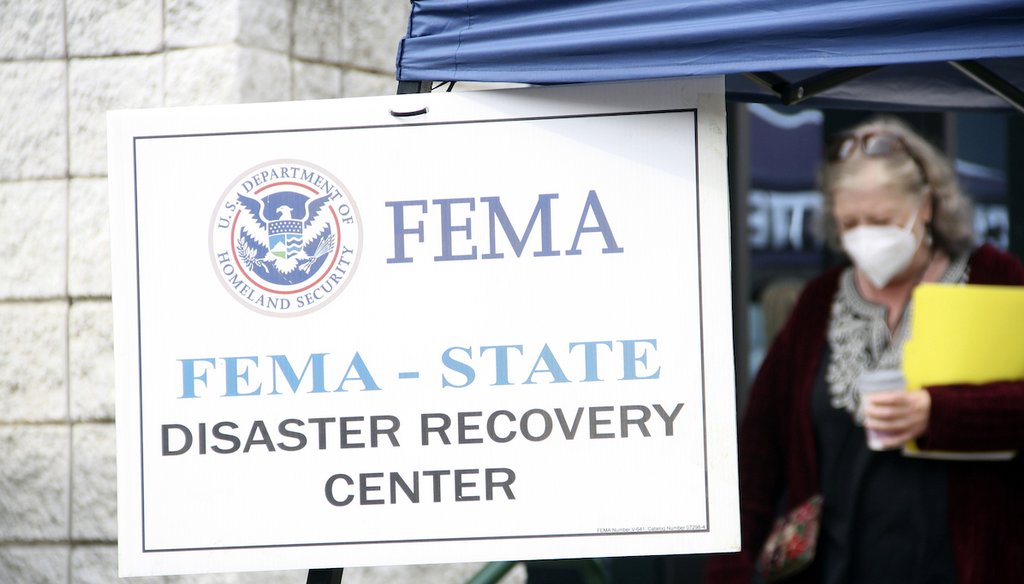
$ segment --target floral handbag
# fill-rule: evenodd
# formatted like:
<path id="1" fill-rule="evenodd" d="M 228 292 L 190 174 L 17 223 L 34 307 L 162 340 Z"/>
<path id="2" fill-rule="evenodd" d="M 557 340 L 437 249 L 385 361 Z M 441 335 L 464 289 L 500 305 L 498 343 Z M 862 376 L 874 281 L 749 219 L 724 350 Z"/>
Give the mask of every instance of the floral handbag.
<path id="1" fill-rule="evenodd" d="M 811 564 L 815 556 L 819 529 L 823 497 L 818 493 L 777 520 L 761 551 L 757 563 L 758 569 L 767 583 L 777 582 L 798 573 Z"/>

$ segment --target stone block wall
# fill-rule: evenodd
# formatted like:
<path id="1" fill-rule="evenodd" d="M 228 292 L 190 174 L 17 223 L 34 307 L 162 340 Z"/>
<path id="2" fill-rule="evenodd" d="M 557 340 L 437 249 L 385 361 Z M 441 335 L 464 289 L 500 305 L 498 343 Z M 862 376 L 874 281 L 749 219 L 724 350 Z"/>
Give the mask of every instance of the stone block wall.
<path id="1" fill-rule="evenodd" d="M 408 0 L 0 0 L 0 583 L 96 584 L 117 582 L 116 465 L 115 453 L 111 283 L 106 172 L 106 110 L 114 109 L 313 99 L 395 93 L 394 56 L 408 16 Z M 464 582 L 479 565 L 448 565 L 346 570 L 345 583 Z M 143 583 L 305 583 L 305 571 L 132 579 Z M 508 581 L 523 581 L 521 570 Z"/>

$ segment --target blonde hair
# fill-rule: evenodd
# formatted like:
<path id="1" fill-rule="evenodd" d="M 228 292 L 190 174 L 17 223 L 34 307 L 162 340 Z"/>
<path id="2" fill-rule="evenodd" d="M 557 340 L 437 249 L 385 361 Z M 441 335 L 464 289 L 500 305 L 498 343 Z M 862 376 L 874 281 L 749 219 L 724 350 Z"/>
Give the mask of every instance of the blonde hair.
<path id="1" fill-rule="evenodd" d="M 833 215 L 834 193 L 843 185 L 857 180 L 863 168 L 873 163 L 885 173 L 885 179 L 897 190 L 918 202 L 929 193 L 932 195 L 932 219 L 928 227 L 935 246 L 953 256 L 969 250 L 974 244 L 973 230 L 969 201 L 961 190 L 952 166 L 944 155 L 900 120 L 890 117 L 880 117 L 859 125 L 842 135 L 862 135 L 873 132 L 883 132 L 896 136 L 908 150 L 907 155 L 866 156 L 859 147 L 846 160 L 826 161 L 820 174 L 821 191 L 824 195 L 823 226 L 827 241 L 838 249 L 838 232 Z"/>

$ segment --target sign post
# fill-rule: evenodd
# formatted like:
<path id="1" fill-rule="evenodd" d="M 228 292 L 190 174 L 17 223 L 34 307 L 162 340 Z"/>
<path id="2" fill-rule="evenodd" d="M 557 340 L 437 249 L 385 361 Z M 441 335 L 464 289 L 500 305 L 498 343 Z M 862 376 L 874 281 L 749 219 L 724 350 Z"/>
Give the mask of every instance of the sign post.
<path id="1" fill-rule="evenodd" d="M 308 574 L 306 584 L 340 584 L 343 577 L 343 569 L 339 568 L 323 568 L 319 569 L 311 569 Z"/>
<path id="2" fill-rule="evenodd" d="M 109 118 L 118 435 L 120 573 L 125 576 L 343 566 L 691 553 L 739 549 L 724 104 L 721 78 L 290 103 L 115 112 Z"/>

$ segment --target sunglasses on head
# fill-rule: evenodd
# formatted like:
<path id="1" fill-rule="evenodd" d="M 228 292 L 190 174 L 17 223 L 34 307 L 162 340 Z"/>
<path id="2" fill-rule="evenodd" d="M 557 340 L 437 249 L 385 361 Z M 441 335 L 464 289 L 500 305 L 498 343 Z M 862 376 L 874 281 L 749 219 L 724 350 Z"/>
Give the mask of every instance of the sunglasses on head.
<path id="1" fill-rule="evenodd" d="M 826 157 L 829 162 L 843 162 L 850 158 L 859 149 L 866 157 L 883 158 L 900 152 L 909 157 L 915 164 L 921 173 L 922 177 L 927 184 L 927 174 L 922 163 L 901 137 L 893 133 L 884 130 L 859 133 L 846 133 L 839 135 L 837 139 L 826 148 Z"/>

